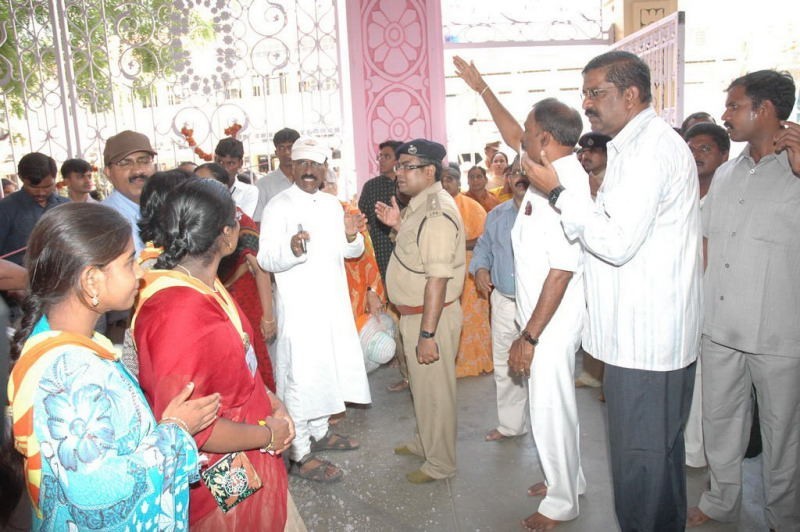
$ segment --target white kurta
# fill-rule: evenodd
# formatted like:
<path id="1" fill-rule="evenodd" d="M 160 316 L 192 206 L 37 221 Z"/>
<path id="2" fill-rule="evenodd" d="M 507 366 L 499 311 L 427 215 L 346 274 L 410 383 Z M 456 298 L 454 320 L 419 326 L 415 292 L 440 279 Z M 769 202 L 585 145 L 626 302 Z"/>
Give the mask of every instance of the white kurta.
<path id="1" fill-rule="evenodd" d="M 580 463 L 579 426 L 574 386 L 574 364 L 585 313 L 584 292 L 582 276 L 582 252 L 579 242 L 568 242 L 556 212 L 543 195 L 530 188 L 522 200 L 512 232 L 516 286 L 517 320 L 521 329 L 525 327 L 536 306 L 545 280 L 551 269 L 572 271 L 573 275 L 560 304 L 539 338 L 532 363 L 529 384 L 529 404 L 532 430 L 548 490 L 538 509 L 541 514 L 556 520 L 571 520 L 578 516 L 578 496 L 586 490 L 586 483 Z M 573 155 L 552 162 L 562 184 L 575 192 L 589 196 L 588 176 Z"/>
<path id="2" fill-rule="evenodd" d="M 258 262 L 266 270 L 274 273 L 277 287 L 275 298 L 278 330 L 274 356 L 277 392 L 294 418 L 309 420 L 344 411 L 344 402 L 371 403 L 371 397 L 359 339 L 351 309 L 343 259 L 361 256 L 364 250 L 363 237 L 359 234 L 351 244 L 346 241 L 342 206 L 334 196 L 320 192 L 309 194 L 293 185 L 272 199 L 263 214 L 259 247 Z M 298 231 L 299 223 L 308 234 L 307 253 L 297 257 L 291 251 L 290 240 Z"/>

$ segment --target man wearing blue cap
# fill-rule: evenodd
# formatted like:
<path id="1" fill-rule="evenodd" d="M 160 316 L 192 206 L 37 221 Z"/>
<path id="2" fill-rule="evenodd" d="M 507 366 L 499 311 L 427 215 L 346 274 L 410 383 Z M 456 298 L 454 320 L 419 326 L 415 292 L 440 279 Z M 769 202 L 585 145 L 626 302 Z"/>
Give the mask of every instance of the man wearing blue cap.
<path id="1" fill-rule="evenodd" d="M 397 231 L 394 250 L 387 269 L 386 281 L 389 298 L 401 315 L 400 326 L 408 368 L 408 374 L 417 424 L 417 433 L 412 441 L 395 449 L 395 454 L 419 456 L 426 461 L 420 468 L 406 475 L 410 482 L 419 484 L 452 477 L 456 471 L 455 447 L 456 437 L 456 390 L 455 361 L 462 325 L 462 314 L 459 302 L 464 283 L 466 245 L 463 223 L 454 200 L 441 186 L 442 162 L 447 152 L 441 144 L 424 139 L 415 139 L 398 147 L 397 182 L 398 191 L 412 198 L 401 216 L 395 197 L 390 205 L 378 201 L 374 210 L 379 220 Z"/>

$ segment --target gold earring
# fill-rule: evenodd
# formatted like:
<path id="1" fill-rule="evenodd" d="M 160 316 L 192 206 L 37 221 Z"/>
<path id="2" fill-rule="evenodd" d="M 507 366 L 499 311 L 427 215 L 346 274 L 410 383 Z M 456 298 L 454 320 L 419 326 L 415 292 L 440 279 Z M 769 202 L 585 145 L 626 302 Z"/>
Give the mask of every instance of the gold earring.
<path id="1" fill-rule="evenodd" d="M 96 293 L 92 296 L 91 300 L 91 304 L 94 308 L 95 307 L 99 306 L 100 303 L 98 295 Z"/>

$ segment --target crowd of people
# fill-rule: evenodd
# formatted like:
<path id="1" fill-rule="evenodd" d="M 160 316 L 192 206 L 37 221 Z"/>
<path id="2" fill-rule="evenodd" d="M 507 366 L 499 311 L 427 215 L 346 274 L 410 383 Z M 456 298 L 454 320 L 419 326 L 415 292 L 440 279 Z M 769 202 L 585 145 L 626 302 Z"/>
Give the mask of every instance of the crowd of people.
<path id="1" fill-rule="evenodd" d="M 27 492 L 33 529 L 305 530 L 288 489 L 287 474 L 320 484 L 340 481 L 345 471 L 319 453 L 357 450 L 359 440 L 333 430 L 349 404 L 371 403 L 368 372 L 394 358 L 402 377 L 389 391 L 411 390 L 417 431 L 393 451 L 421 461 L 405 478 L 416 485 L 456 476 L 456 378 L 494 373 L 498 424 L 485 433 L 487 443 L 522 436 L 530 427 L 544 479 L 527 490 L 542 502 L 521 524 L 528 530 L 549 530 L 578 517 L 587 482 L 582 466 L 575 386 L 600 386 L 607 408 L 614 507 L 621 530 L 667 531 L 738 518 L 742 496 L 742 465 L 758 403 L 763 453 L 766 522 L 776 531 L 800 528 L 800 329 L 800 285 L 793 281 L 800 256 L 796 210 L 800 204 L 800 125 L 787 121 L 795 102 L 795 83 L 787 73 L 760 70 L 733 80 L 727 89 L 721 128 L 708 113 L 694 113 L 676 130 L 653 111 L 649 68 L 628 52 L 609 52 L 593 58 L 583 70 L 582 109 L 592 128 L 584 134 L 580 112 L 553 98 L 542 99 L 520 121 L 506 109 L 473 63 L 455 57 L 456 74 L 483 100 L 506 145 L 518 154 L 510 161 L 497 142 L 487 143 L 485 165 L 465 169 L 448 162 L 445 146 L 429 139 L 387 139 L 376 148 L 380 174 L 365 183 L 358 201 L 339 202 L 327 143 L 285 127 L 272 138 L 280 167 L 249 185 L 236 178 L 244 166 L 244 145 L 233 136 L 218 142 L 214 162 L 156 172 L 156 153 L 145 134 L 125 130 L 106 140 L 103 173 L 115 189 L 101 204 L 90 197 L 92 166 L 79 159 L 66 160 L 60 169 L 70 197 L 55 194 L 56 162 L 43 153 L 30 153 L 18 161 L 22 188 L 0 201 L 0 285 L 17 316 L 8 388 L 14 451 L 4 450 L 3 482 L 12 487 L 18 462 L 20 484 L 5 499 Z M 687 508 L 686 467 L 708 467 L 710 483 L 696 507 Z M 731 140 L 746 143 L 742 153 L 729 160 Z M 583 354 L 583 374 L 574 374 L 578 353 Z"/>

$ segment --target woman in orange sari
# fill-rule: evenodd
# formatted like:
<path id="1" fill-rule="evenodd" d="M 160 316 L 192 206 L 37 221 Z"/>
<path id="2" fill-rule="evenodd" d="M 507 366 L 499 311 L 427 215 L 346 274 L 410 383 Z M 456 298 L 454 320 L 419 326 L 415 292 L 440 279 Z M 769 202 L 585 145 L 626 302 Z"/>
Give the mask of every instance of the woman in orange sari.
<path id="1" fill-rule="evenodd" d="M 489 305 L 487 300 L 479 297 L 472 277 L 469 273 L 469 263 L 472 257 L 472 250 L 484 229 L 486 213 L 479 203 L 460 193 L 460 170 L 451 166 L 443 170 L 442 186 L 454 199 L 464 222 L 467 248 L 466 261 L 467 272 L 461 300 L 463 315 L 463 324 L 459 348 L 456 360 L 456 377 L 475 376 L 493 371 L 493 365 L 489 319 Z"/>
<path id="2" fill-rule="evenodd" d="M 358 323 L 360 317 L 365 314 L 379 314 L 383 309 L 383 302 L 385 298 L 385 291 L 377 263 L 373 246 L 367 230 L 361 232 L 364 239 L 364 252 L 360 257 L 345 259 L 345 267 L 349 292 L 354 318 Z M 337 197 L 338 189 L 336 181 L 334 181 L 335 175 L 331 176 L 330 172 L 321 190 Z M 345 211 L 358 212 L 358 202 L 355 197 L 350 203 L 341 202 Z"/>
<path id="3" fill-rule="evenodd" d="M 478 166 L 474 166 L 469 169 L 467 176 L 468 178 L 468 190 L 464 195 L 478 202 L 484 209 L 487 213 L 500 203 L 497 197 L 487 189 L 488 180 L 486 170 Z"/>

